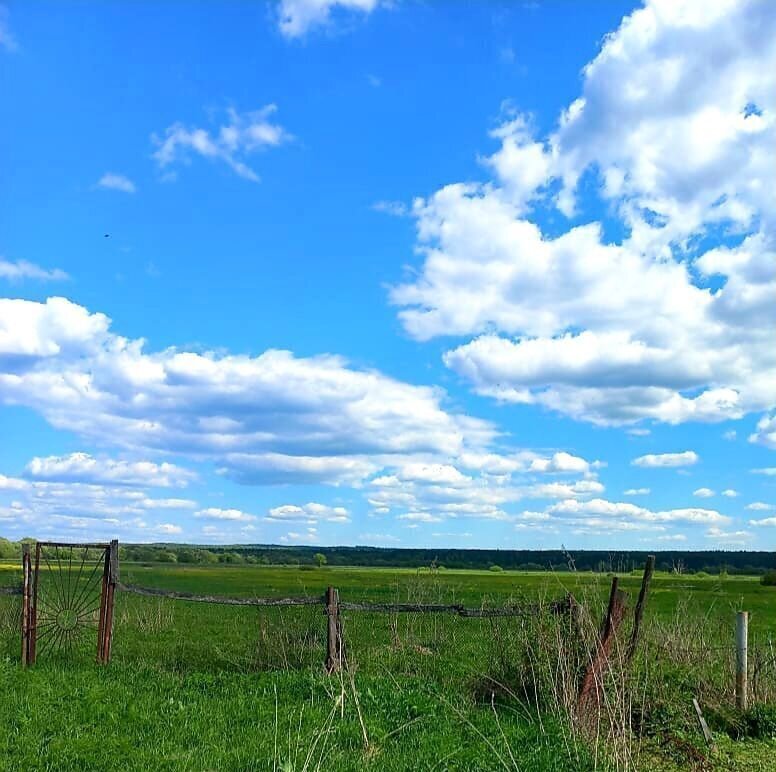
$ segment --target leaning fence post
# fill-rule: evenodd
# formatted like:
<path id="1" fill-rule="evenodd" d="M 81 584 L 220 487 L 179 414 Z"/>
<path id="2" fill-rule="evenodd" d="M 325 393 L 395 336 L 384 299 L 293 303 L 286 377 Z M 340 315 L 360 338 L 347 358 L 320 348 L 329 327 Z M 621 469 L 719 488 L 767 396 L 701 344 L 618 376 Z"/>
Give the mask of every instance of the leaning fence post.
<path id="1" fill-rule="evenodd" d="M 741 711 L 746 711 L 748 708 L 747 678 L 748 660 L 748 612 L 744 611 L 737 612 L 736 627 L 736 706 Z"/>
<path id="2" fill-rule="evenodd" d="M 334 587 L 328 586 L 326 593 L 327 635 L 327 653 L 325 666 L 328 673 L 338 672 L 341 668 L 341 659 L 342 649 L 340 633 L 339 614 L 339 602 L 338 591 Z"/>
<path id="3" fill-rule="evenodd" d="M 627 610 L 627 594 L 618 588 L 619 578 L 613 577 L 606 616 L 603 622 L 599 637 L 580 685 L 577 701 L 577 715 L 580 719 L 589 720 L 589 709 L 594 698 L 599 708 L 602 697 L 604 676 L 609 663 L 611 652 L 617 632 Z"/>
<path id="4" fill-rule="evenodd" d="M 22 643 L 21 659 L 23 667 L 27 667 L 29 663 L 30 653 L 31 591 L 31 568 L 30 545 L 26 541 L 22 546 L 22 569 L 23 573 L 22 594 Z"/>
<path id="5" fill-rule="evenodd" d="M 626 657 L 626 662 L 630 662 L 635 652 L 638 641 L 646 600 L 655 565 L 655 555 L 649 555 L 645 564 L 641 587 L 634 613 L 634 623 Z"/>

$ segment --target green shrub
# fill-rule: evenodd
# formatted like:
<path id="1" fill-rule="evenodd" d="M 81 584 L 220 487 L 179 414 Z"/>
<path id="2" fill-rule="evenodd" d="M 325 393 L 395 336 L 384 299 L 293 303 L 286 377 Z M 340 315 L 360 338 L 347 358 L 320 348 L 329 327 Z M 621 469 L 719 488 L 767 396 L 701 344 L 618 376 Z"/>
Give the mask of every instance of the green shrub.
<path id="1" fill-rule="evenodd" d="M 776 585 L 776 571 L 768 571 L 764 574 L 762 576 L 760 581 L 761 585 L 771 587 Z"/>
<path id="2" fill-rule="evenodd" d="M 489 568 L 490 571 L 495 572 L 503 572 L 504 569 L 500 566 L 496 564 L 492 564 Z"/>
<path id="3" fill-rule="evenodd" d="M 752 738 L 758 738 L 763 739 L 776 737 L 776 707 L 772 706 L 759 704 L 752 707 L 744 716 L 744 721 L 746 729 L 746 736 Z"/>

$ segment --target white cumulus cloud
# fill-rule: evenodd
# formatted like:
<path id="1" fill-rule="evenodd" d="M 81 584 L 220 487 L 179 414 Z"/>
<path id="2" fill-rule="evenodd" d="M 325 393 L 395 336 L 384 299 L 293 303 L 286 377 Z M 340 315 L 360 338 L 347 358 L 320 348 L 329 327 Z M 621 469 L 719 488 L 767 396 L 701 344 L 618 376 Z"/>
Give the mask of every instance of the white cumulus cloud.
<path id="1" fill-rule="evenodd" d="M 638 457 L 632 460 L 631 464 L 635 466 L 647 468 L 668 468 L 688 466 L 696 464 L 699 460 L 699 456 L 693 451 L 684 451 L 675 453 L 648 454 Z"/>
<path id="2" fill-rule="evenodd" d="M 480 393 L 506 403 L 537 404 L 587 422 L 614 425 L 650 420 L 675 424 L 690 421 L 721 421 L 775 408 L 776 348 L 771 344 L 776 315 L 776 205 L 771 191 L 772 149 L 776 142 L 776 17 L 768 0 L 698 3 L 688 0 L 650 0 L 604 39 L 600 52 L 583 70 L 582 94 L 561 114 L 556 132 L 537 139 L 525 117 L 510 115 L 493 135 L 501 147 L 484 162 L 494 176 L 488 183 L 455 182 L 414 203 L 418 250 L 424 260 L 416 279 L 392 289 L 391 298 L 407 331 L 419 341 L 438 336 L 468 337 L 443 355 L 445 363 Z M 617 241 L 607 237 L 602 224 L 586 216 L 590 196 L 577 195 L 583 178 L 626 234 Z M 576 218 L 549 235 L 538 225 L 532 209 L 537 203 Z M 776 447 L 773 417 L 762 420 L 752 440 Z M 705 238 L 712 230 L 729 236 L 724 245 L 708 248 Z"/>
<path id="3" fill-rule="evenodd" d="M 59 482 L 75 482 L 99 484 L 153 486 L 151 487 L 183 487 L 196 478 L 195 473 L 167 462 L 133 461 L 114 459 L 106 457 L 94 457 L 82 451 L 63 456 L 35 457 L 26 466 L 27 476 L 32 479 Z"/>

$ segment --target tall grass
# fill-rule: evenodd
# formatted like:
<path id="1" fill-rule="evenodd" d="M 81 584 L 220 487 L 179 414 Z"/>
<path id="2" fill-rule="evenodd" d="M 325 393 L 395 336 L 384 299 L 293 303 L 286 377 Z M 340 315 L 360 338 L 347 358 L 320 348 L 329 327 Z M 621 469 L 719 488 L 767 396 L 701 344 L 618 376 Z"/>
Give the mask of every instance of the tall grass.
<path id="1" fill-rule="evenodd" d="M 348 669 L 328 679 L 323 673 L 326 620 L 322 607 L 272 608 L 220 607 L 122 595 L 118 598 L 113 668 L 103 674 L 82 664 L 42 664 L 26 678 L 54 680 L 59 689 L 50 699 L 60 707 L 70 679 L 81 684 L 111 678 L 112 686 L 127 702 L 145 694 L 149 738 L 167 730 L 178 734 L 166 744 L 183 742 L 192 724 L 189 704 L 210 712 L 221 727 L 235 699 L 240 702 L 241 720 L 251 727 L 251 709 L 257 712 L 250 744 L 272 770 L 393 769 L 648 770 L 667 760 L 680 769 L 701 767 L 711 760 L 697 727 L 690 699 L 698 697 L 715 731 L 741 737 L 770 726 L 768 714 L 737 715 L 734 709 L 732 614 L 742 601 L 723 588 L 710 591 L 712 579 L 701 585 L 711 601 L 700 610 L 697 597 L 674 593 L 668 610 L 665 596 L 650 597 L 637 656 L 629 663 L 625 657 L 631 622 L 629 615 L 619 631 L 595 701 L 584 714 L 576 708 L 580 681 L 595 649 L 603 616 L 608 579 L 546 578 L 531 591 L 505 593 L 502 574 L 482 578 L 481 606 L 535 603 L 534 612 L 512 618 L 462 618 L 447 614 L 343 612 Z M 444 605 L 464 599 L 449 573 L 403 573 L 401 580 L 380 588 L 378 599 Z M 750 669 L 753 701 L 766 706 L 776 703 L 775 651 L 766 633 L 753 624 Z M 0 636 L 9 663 L 18 657 L 18 598 L 0 598 Z M 552 614 L 550 605 L 569 587 L 576 596 L 579 614 Z M 155 691 L 156 683 L 182 705 L 174 710 Z M 154 710 L 172 723 L 169 730 L 155 728 Z M 4 684 L 23 686 L 6 667 Z M 315 581 L 336 583 L 326 569 Z M 26 724 L 14 730 L 19 738 L 32 731 Z M 57 716 L 53 724 L 67 726 L 68 716 Z M 464 602 L 473 606 L 473 591 L 468 587 Z M 15 761 L 25 758 L 13 739 Z M 219 594 L 234 592 L 225 579 Z M 186 590 L 185 572 L 174 580 Z M 198 731 L 211 731 L 202 717 Z"/>

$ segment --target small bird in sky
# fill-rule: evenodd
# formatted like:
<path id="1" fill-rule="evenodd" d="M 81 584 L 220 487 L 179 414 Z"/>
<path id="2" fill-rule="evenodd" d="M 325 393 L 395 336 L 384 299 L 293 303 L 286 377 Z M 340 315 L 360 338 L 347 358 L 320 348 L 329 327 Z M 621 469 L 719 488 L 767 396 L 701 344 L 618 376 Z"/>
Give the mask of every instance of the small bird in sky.
<path id="1" fill-rule="evenodd" d="M 104 234 L 104 238 L 109 238 L 110 236 L 110 234 L 106 233 Z"/>

